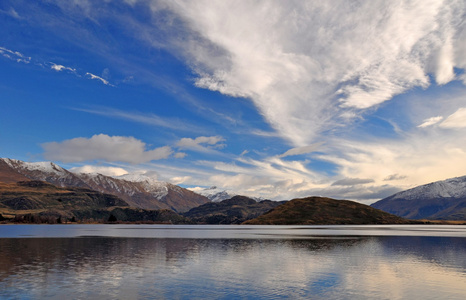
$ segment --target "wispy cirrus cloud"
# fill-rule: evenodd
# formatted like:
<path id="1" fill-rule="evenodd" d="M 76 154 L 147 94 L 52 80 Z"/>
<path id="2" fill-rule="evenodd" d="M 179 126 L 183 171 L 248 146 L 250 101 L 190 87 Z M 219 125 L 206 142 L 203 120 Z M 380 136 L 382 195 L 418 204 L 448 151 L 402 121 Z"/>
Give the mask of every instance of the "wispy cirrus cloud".
<path id="1" fill-rule="evenodd" d="M 8 16 L 19 20 L 23 18 L 18 14 L 18 12 L 12 7 L 11 7 L 7 10 L 0 10 L 0 14 L 3 14 Z"/>
<path id="2" fill-rule="evenodd" d="M 4 57 L 11 60 L 15 61 L 19 63 L 24 63 L 29 64 L 31 61 L 31 57 L 26 56 L 20 52 L 12 50 L 2 47 L 0 47 L 0 54 Z"/>
<path id="3" fill-rule="evenodd" d="M 346 124 L 365 111 L 415 87 L 427 87 L 432 84 L 428 78 L 431 73 L 437 84 L 443 85 L 456 78 L 454 68 L 466 68 L 465 52 L 459 52 L 465 47 L 462 17 L 465 10 L 463 1 L 430 1 L 426 3 L 399 1 L 384 2 L 370 1 L 354 3 L 345 1 L 331 2 L 271 1 L 267 2 L 203 1 L 167 1 L 162 8 L 167 8 L 187 24 L 186 31 L 191 34 L 184 46 L 185 53 L 198 77 L 195 85 L 232 96 L 250 98 L 264 115 L 266 119 L 282 136 L 296 146 L 304 146 L 313 142 L 318 135 L 338 124 Z M 153 9 L 156 13 L 161 9 L 158 1 L 153 3 Z"/>
<path id="4" fill-rule="evenodd" d="M 125 111 L 113 108 L 107 107 L 100 107 L 84 108 L 71 108 L 71 109 L 88 113 L 98 115 L 104 116 L 112 118 L 117 118 L 134 122 L 154 126 L 164 127 L 170 129 L 182 131 L 194 132 L 198 133 L 206 131 L 205 129 L 195 125 L 188 121 L 183 120 L 179 118 L 173 117 L 164 117 L 151 113 L 146 113 Z"/>
<path id="5" fill-rule="evenodd" d="M 312 145 L 301 147 L 293 148 L 278 156 L 280 157 L 284 157 L 298 155 L 310 153 L 318 150 L 321 145 L 322 147 L 323 143 L 317 143 Z"/>
<path id="6" fill-rule="evenodd" d="M 50 67 L 50 69 L 59 72 L 64 71 L 68 71 L 78 77 L 82 77 L 87 78 L 93 80 L 99 80 L 102 84 L 114 87 L 116 86 L 114 85 L 104 78 L 88 72 L 85 73 L 84 76 L 80 75 L 76 69 L 62 65 L 51 62 L 46 62 L 35 60 L 31 57 L 27 56 L 22 53 L 18 51 L 11 50 L 0 46 L 0 55 L 8 59 L 21 63 L 29 64 L 33 62 L 35 66 L 40 66 L 43 68 Z"/>

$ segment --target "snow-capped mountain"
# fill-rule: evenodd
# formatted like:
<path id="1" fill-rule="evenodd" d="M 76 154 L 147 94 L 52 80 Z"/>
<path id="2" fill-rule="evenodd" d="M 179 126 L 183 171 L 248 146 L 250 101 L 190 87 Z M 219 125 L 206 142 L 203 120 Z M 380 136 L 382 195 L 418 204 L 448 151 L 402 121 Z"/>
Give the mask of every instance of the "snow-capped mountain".
<path id="1" fill-rule="evenodd" d="M 397 193 L 372 204 L 371 206 L 402 217 L 416 219 L 445 219 L 458 220 L 465 219 L 466 215 L 466 176 L 462 176 L 441 181 L 434 182 Z"/>
<path id="2" fill-rule="evenodd" d="M 211 186 L 213 187 L 205 188 L 200 187 L 188 188 L 188 189 L 196 193 L 204 196 L 208 198 L 210 201 L 215 202 L 220 202 L 224 200 L 230 199 L 236 196 L 244 196 L 238 193 L 221 189 L 215 186 Z M 258 202 L 265 200 L 267 200 L 261 197 L 246 196 L 247 197 L 254 200 Z"/>
<path id="3" fill-rule="evenodd" d="M 214 202 L 219 202 L 228 199 L 230 199 L 238 194 L 230 192 L 228 192 L 225 190 L 220 189 L 215 186 L 211 186 L 213 187 L 205 188 L 199 187 L 191 188 L 187 188 L 190 190 L 206 197 L 211 201 Z"/>
<path id="4" fill-rule="evenodd" d="M 68 186 L 86 188 L 109 194 L 115 195 L 126 201 L 131 206 L 146 209 L 171 209 L 177 212 L 183 212 L 205 203 L 210 202 L 208 198 L 183 188 L 171 184 L 166 182 L 159 182 L 147 176 L 141 175 L 126 175 L 118 178 L 97 174 L 73 173 L 51 162 L 38 162 L 32 163 L 6 158 L 0 158 L 0 181 L 7 182 L 15 182 L 25 180 L 42 180 L 61 187 Z"/>
<path id="5" fill-rule="evenodd" d="M 8 158 L 0 158 L 0 167 L 4 174 L 8 173 L 7 179 L 16 178 L 15 174 L 20 175 L 25 179 L 46 181 L 60 187 L 71 186 L 88 188 L 87 184 L 81 180 L 74 174 L 51 162 L 36 162 L 32 163 Z M 7 182 L 16 180 L 6 180 Z"/>
<path id="6" fill-rule="evenodd" d="M 158 181 L 152 177 L 142 174 L 124 174 L 115 178 L 122 180 L 135 183 L 139 183 L 145 192 L 147 192 L 151 194 L 158 199 L 161 199 L 167 195 L 169 187 L 169 183 L 165 182 Z"/>
<path id="7" fill-rule="evenodd" d="M 388 198 L 396 199 L 415 200 L 421 198 L 466 198 L 466 176 L 462 176 L 441 181 L 439 181 L 420 186 L 404 191 L 394 194 Z"/>

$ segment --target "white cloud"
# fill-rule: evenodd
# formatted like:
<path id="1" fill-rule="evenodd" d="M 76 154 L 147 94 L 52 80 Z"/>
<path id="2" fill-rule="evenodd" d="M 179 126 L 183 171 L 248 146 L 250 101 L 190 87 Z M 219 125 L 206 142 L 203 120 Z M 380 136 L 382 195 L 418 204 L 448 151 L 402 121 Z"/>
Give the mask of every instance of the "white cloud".
<path id="1" fill-rule="evenodd" d="M 100 134 L 87 138 L 81 137 L 63 141 L 64 142 L 53 142 L 41 144 L 44 150 L 44 158 L 52 160 L 56 160 L 64 162 L 77 162 L 97 160 L 126 162 L 131 163 L 141 163 L 168 158 L 173 152 L 171 148 L 167 146 L 150 150 L 146 150 L 146 143 L 132 137 L 114 136 L 109 136 L 104 134 Z"/>
<path id="2" fill-rule="evenodd" d="M 178 152 L 174 154 L 174 157 L 177 158 L 184 158 L 188 155 L 186 153 L 182 152 Z"/>
<path id="3" fill-rule="evenodd" d="M 337 119 L 342 115 L 360 115 L 367 109 L 375 106 L 415 87 L 427 87 L 431 84 L 428 75 L 432 74 L 438 84 L 444 85 L 455 78 L 454 67 L 466 69 L 466 51 L 458 51 L 464 48 L 464 26 L 462 20 L 465 10 L 463 1 L 432 1 L 424 2 L 390 1 L 338 2 L 278 1 L 257 2 L 247 1 L 167 1 L 163 4 L 187 23 L 186 45 L 182 45 L 194 71 L 198 73 L 197 86 L 234 96 L 248 97 L 254 102 L 266 119 L 282 136 L 298 147 L 310 144 L 324 131 L 337 125 L 346 123 L 352 119 Z M 161 8 L 154 4 L 154 12 Z"/>
<path id="4" fill-rule="evenodd" d="M 177 177 L 173 177 L 169 180 L 171 183 L 176 185 L 181 184 L 192 179 L 191 178 L 190 176 L 179 176 Z"/>
<path id="5" fill-rule="evenodd" d="M 71 168 L 70 171 L 76 173 L 83 173 L 90 174 L 95 173 L 104 175 L 109 176 L 119 176 L 128 174 L 128 173 L 125 169 L 118 167 L 105 166 L 87 165 L 83 165 L 85 166 L 75 167 Z"/>
<path id="6" fill-rule="evenodd" d="M 319 147 L 324 143 L 318 143 L 311 145 L 307 146 L 294 148 L 290 149 L 284 153 L 280 155 L 278 156 L 282 158 L 284 157 L 298 155 L 310 153 L 315 151 L 319 149 Z"/>
<path id="7" fill-rule="evenodd" d="M 76 73 L 76 69 L 70 68 L 71 67 L 66 67 L 62 65 L 54 64 L 56 63 L 51 63 L 51 69 L 52 69 L 58 72 L 65 70 L 71 71 L 72 73 Z"/>
<path id="8" fill-rule="evenodd" d="M 179 140 L 175 145 L 181 149 L 188 149 L 197 151 L 202 152 L 212 152 L 212 148 L 220 149 L 224 148 L 226 145 L 220 142 L 226 141 L 223 137 L 219 136 L 212 136 L 208 137 L 204 136 L 201 136 L 194 139 L 190 138 L 183 138 Z M 207 147 L 201 145 L 203 144 L 207 145 Z"/>
<path id="9" fill-rule="evenodd" d="M 444 118 L 441 116 L 435 116 L 437 117 L 432 117 L 427 119 L 423 121 L 424 122 L 416 127 L 423 128 L 428 127 L 438 123 L 439 122 Z"/>
<path id="10" fill-rule="evenodd" d="M 464 108 L 460 108 L 454 113 L 448 117 L 441 123 L 438 125 L 442 128 L 454 129 L 455 128 L 466 128 L 466 107 L 462 107 Z"/>
<path id="11" fill-rule="evenodd" d="M 106 85 L 113 86 L 113 85 L 109 83 L 110 82 L 105 79 L 101 77 L 88 72 L 85 75 L 89 77 L 90 79 L 97 80 L 101 82 Z"/>

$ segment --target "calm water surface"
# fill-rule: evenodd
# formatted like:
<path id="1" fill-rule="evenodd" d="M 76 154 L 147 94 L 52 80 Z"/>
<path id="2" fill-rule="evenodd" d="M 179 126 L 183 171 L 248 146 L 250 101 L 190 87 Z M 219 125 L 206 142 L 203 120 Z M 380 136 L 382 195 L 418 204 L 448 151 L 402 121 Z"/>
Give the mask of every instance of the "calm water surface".
<path id="1" fill-rule="evenodd" d="M 466 226 L 219 226 L 104 225 L 103 225 L 0 225 L 0 299 L 284 299 L 466 299 Z"/>

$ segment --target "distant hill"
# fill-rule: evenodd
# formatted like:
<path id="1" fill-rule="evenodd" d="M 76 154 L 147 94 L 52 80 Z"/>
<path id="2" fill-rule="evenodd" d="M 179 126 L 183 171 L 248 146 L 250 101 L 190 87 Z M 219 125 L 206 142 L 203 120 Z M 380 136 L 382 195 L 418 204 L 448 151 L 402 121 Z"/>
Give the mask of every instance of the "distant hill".
<path id="1" fill-rule="evenodd" d="M 372 207 L 406 218 L 415 219 L 448 220 L 466 220 L 466 176 L 435 182 L 420 186 L 404 191 L 395 194 L 372 204 Z"/>
<path id="2" fill-rule="evenodd" d="M 42 162 L 30 163 L 7 158 L 0 158 L 0 182 L 11 183 L 28 180 L 38 180 L 47 182 L 60 187 L 77 187 L 91 189 L 103 193 L 115 195 L 127 202 L 130 206 L 145 209 L 170 209 L 176 212 L 184 212 L 199 205 L 210 202 L 208 198 L 178 186 L 165 182 L 156 181 L 149 177 L 143 175 L 139 176 L 116 178 L 99 174 L 81 174 L 73 173 L 51 162 Z"/>
<path id="3" fill-rule="evenodd" d="M 240 224 L 247 220 L 255 218 L 277 206 L 282 204 L 285 202 L 280 202 L 265 200 L 257 202 L 253 199 L 243 196 L 235 196 L 230 199 L 224 200 L 220 202 L 216 202 L 208 203 L 192 209 L 182 215 L 190 218 L 194 223 L 213 224 Z"/>
<path id="4" fill-rule="evenodd" d="M 245 222 L 242 224 L 257 225 L 321 225 L 354 224 L 405 224 L 410 223 L 410 221 L 357 202 L 319 197 L 310 197 L 308 198 L 296 199 L 289 201 L 254 219 Z"/>

